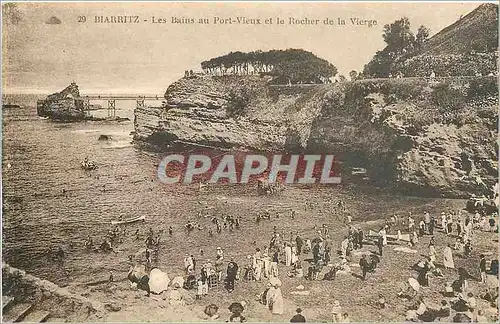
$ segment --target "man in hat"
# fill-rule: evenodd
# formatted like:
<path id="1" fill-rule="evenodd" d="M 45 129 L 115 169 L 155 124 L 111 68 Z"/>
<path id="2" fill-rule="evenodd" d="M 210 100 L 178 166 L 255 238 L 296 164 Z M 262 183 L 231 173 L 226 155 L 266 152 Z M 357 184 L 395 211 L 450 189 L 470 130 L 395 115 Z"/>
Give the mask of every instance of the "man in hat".
<path id="1" fill-rule="evenodd" d="M 362 271 L 362 280 L 366 280 L 366 274 L 368 270 L 369 266 L 366 256 L 366 254 L 363 254 L 363 255 L 359 262 L 360 267 Z"/>
<path id="2" fill-rule="evenodd" d="M 300 313 L 302 313 L 302 309 L 301 308 L 297 308 L 296 310 L 296 314 L 290 319 L 290 322 L 306 322 L 306 321 L 305 317 Z"/>
<path id="3" fill-rule="evenodd" d="M 296 242 L 297 249 L 297 253 L 299 256 L 302 252 L 303 241 L 301 237 L 298 234 L 296 237 L 295 243 Z"/>
<path id="4" fill-rule="evenodd" d="M 358 227 L 357 230 L 357 235 L 358 245 L 361 250 L 363 247 L 364 234 L 362 229 L 360 228 L 362 227 Z"/>
<path id="5" fill-rule="evenodd" d="M 234 282 L 236 278 L 238 271 L 238 266 L 236 262 L 235 263 L 233 258 L 230 259 L 232 260 L 228 263 L 226 281 L 226 287 L 228 291 L 228 292 L 232 292 L 234 289 Z"/>
<path id="6" fill-rule="evenodd" d="M 430 221 L 428 229 L 429 229 L 429 234 L 432 235 L 433 235 L 435 224 L 436 226 L 436 220 L 433 214 L 430 218 Z"/>
<path id="7" fill-rule="evenodd" d="M 381 235 L 380 234 L 377 240 L 377 244 L 379 252 L 379 255 L 382 256 L 383 252 L 383 236 Z"/>
<path id="8" fill-rule="evenodd" d="M 480 260 L 479 265 L 481 277 L 481 283 L 486 283 L 486 260 L 484 255 L 482 253 L 480 256 Z"/>

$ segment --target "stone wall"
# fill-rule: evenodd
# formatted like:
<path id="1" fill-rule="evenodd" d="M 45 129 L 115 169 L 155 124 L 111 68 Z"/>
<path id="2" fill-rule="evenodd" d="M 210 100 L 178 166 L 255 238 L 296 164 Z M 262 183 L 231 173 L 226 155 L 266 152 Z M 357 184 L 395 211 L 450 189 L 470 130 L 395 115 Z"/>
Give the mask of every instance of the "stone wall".
<path id="1" fill-rule="evenodd" d="M 89 322 L 96 321 L 100 321 L 105 314 L 103 305 L 99 303 L 70 292 L 67 288 L 60 287 L 49 281 L 40 279 L 25 272 L 3 263 L 2 268 L 2 292 L 4 296 L 8 296 L 15 297 L 15 302 L 24 302 L 34 304 L 34 309 L 49 311 L 52 318 L 63 318 L 69 321 Z"/>

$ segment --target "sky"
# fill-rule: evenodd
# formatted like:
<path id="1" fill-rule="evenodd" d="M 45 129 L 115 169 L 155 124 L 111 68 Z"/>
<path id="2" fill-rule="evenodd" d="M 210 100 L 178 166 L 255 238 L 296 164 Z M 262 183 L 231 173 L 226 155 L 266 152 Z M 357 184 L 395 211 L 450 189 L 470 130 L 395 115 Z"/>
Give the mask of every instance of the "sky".
<path id="1" fill-rule="evenodd" d="M 385 48 L 382 36 L 383 26 L 405 16 L 409 18 L 414 33 L 421 24 L 429 28 L 433 35 L 479 6 L 479 2 L 445 3 L 324 3 L 292 3 L 288 2 L 276 3 L 209 3 L 124 2 L 120 3 L 16 3 L 14 9 L 3 4 L 2 35 L 2 89 L 4 93 L 52 93 L 60 90 L 74 80 L 79 86 L 81 93 L 102 93 L 163 94 L 170 84 L 184 75 L 185 70 L 200 70 L 200 62 L 233 51 L 244 51 L 297 48 L 310 51 L 334 64 L 341 74 L 347 75 L 352 70 L 361 71 L 377 50 Z M 139 16 L 140 23 L 96 23 L 96 17 L 125 16 Z M 261 24 L 214 24 L 214 18 L 236 20 L 237 18 L 260 19 Z M 207 18 L 210 24 L 172 23 L 172 17 L 181 20 Z M 319 19 L 318 25 L 290 24 L 289 19 Z M 377 26 L 355 25 L 351 20 L 356 18 L 360 20 L 377 20 Z M 335 25 L 324 25 L 324 19 L 332 20 Z M 338 25 L 339 17 L 347 23 L 343 26 Z M 284 20 L 284 24 L 277 25 L 277 17 Z M 265 19 L 271 19 L 272 24 L 265 24 Z M 167 23 L 155 23 L 162 19 Z"/>

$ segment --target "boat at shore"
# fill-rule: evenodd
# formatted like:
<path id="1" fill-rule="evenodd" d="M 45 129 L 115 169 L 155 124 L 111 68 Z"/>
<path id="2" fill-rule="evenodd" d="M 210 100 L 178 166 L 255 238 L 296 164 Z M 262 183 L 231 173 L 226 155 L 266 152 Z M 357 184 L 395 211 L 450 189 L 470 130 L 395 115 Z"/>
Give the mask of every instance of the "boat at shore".
<path id="1" fill-rule="evenodd" d="M 126 219 L 115 221 L 111 221 L 111 225 L 125 224 L 129 223 L 133 223 L 139 221 L 145 221 L 146 216 L 139 216 L 137 217 Z"/>

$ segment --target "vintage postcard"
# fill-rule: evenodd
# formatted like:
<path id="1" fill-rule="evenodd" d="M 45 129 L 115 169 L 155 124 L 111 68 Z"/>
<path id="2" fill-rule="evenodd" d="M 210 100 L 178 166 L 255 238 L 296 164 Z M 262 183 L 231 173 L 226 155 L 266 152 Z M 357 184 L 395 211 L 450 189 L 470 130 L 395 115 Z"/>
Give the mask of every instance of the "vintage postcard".
<path id="1" fill-rule="evenodd" d="M 136 2 L 2 2 L 2 318 L 4 322 L 301 322 L 498 322 L 498 4 L 493 2 Z"/>

